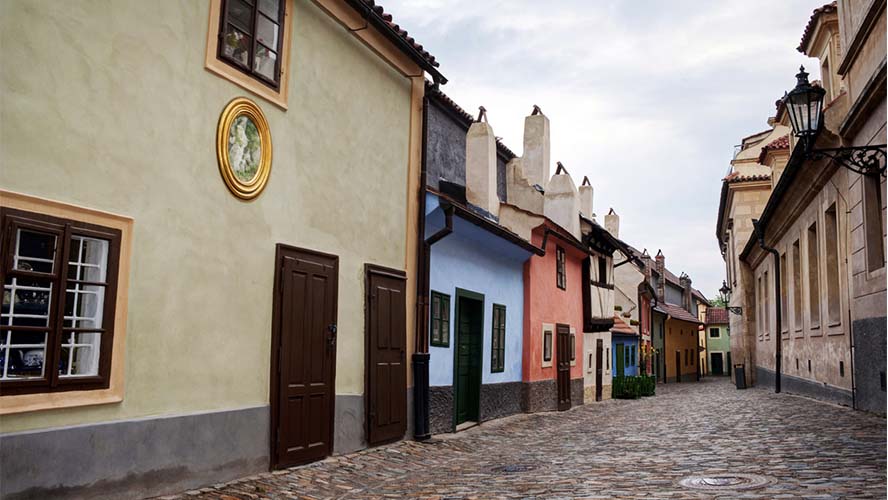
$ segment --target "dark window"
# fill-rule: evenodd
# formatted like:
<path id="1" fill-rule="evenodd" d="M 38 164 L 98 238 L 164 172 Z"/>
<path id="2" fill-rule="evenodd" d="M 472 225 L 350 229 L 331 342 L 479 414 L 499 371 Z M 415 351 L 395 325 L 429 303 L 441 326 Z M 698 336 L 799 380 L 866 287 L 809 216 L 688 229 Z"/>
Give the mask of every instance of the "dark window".
<path id="1" fill-rule="evenodd" d="M 840 361 L 839 366 L 839 373 L 841 377 L 844 377 L 845 374 L 844 363 L 843 361 Z"/>
<path id="2" fill-rule="evenodd" d="M 811 372 L 811 361 L 809 358 L 808 363 L 808 372 Z"/>
<path id="3" fill-rule="evenodd" d="M 0 322 L 0 387 L 4 394 L 36 393 L 75 390 L 103 389 L 109 387 L 121 234 L 119 230 L 27 212 L 4 208 L 0 212 L 2 223 L 2 264 L 0 272 L 4 286 Z"/>
<path id="4" fill-rule="evenodd" d="M 883 217 L 881 185 L 881 176 L 862 176 L 863 192 L 863 208 L 867 270 L 871 272 L 884 267 L 885 263 L 885 253 L 883 231 Z"/>
<path id="5" fill-rule="evenodd" d="M 841 322 L 841 311 L 839 281 L 839 252 L 838 248 L 840 244 L 838 233 L 838 219 L 837 215 L 836 204 L 834 203 L 826 210 L 824 222 L 826 253 L 826 279 L 828 320 L 830 324 L 835 324 Z"/>
<path id="6" fill-rule="evenodd" d="M 710 338 L 720 338 L 720 332 L 719 328 L 710 328 L 709 334 Z"/>
<path id="7" fill-rule="evenodd" d="M 224 0 L 222 7 L 217 57 L 276 90 L 280 87 L 280 74 L 281 52 L 283 41 L 283 23 L 286 0 Z"/>
<path id="8" fill-rule="evenodd" d="M 505 341 L 506 315 L 506 307 L 502 305 L 494 304 L 493 307 L 492 341 L 491 358 L 491 372 L 504 372 L 504 358 L 505 352 L 504 345 Z"/>
<path id="9" fill-rule="evenodd" d="M 609 370 L 610 370 L 611 364 L 610 352 L 610 348 L 606 348 L 606 369 Z"/>
<path id="10" fill-rule="evenodd" d="M 565 259 L 565 254 L 564 249 L 560 247 L 556 247 L 556 283 L 559 289 L 566 289 Z"/>
<path id="11" fill-rule="evenodd" d="M 576 338 L 575 334 L 570 334 L 569 342 L 570 344 L 570 361 L 572 362 L 576 360 L 576 345 L 575 347 Z"/>
<path id="12" fill-rule="evenodd" d="M 431 345 L 439 347 L 449 347 L 450 301 L 450 296 L 433 291 L 431 294 Z"/>
<path id="13" fill-rule="evenodd" d="M 795 365 L 797 372 L 799 369 L 799 361 L 797 357 L 795 360 Z"/>
<path id="14" fill-rule="evenodd" d="M 607 258 L 602 255 L 597 258 L 598 262 L 598 279 L 599 283 L 604 284 L 608 284 L 607 262 Z"/>
<path id="15" fill-rule="evenodd" d="M 552 360 L 552 332 L 548 330 L 544 331 L 543 354 L 543 359 L 546 363 Z"/>
<path id="16" fill-rule="evenodd" d="M 808 303 L 810 318 L 810 328 L 818 328 L 820 325 L 820 305 L 819 282 L 819 242 L 818 235 L 817 224 L 815 221 L 808 229 L 807 234 L 808 268 L 809 299 Z"/>

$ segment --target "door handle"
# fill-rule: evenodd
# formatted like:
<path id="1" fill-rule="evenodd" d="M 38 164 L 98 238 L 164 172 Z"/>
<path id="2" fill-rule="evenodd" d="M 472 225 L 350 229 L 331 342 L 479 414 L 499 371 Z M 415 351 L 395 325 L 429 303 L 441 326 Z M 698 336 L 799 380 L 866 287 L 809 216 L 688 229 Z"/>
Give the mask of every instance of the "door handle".
<path id="1" fill-rule="evenodd" d="M 335 346 L 337 333 L 337 324 L 330 324 L 328 327 L 328 334 L 327 339 L 328 347 L 332 348 Z"/>

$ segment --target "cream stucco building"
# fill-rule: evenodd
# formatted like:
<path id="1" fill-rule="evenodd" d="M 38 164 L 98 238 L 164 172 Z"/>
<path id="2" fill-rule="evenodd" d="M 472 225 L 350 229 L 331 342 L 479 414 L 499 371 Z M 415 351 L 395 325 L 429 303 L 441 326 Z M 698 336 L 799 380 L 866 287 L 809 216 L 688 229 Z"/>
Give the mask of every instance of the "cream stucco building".
<path id="1" fill-rule="evenodd" d="M 440 79 L 434 59 L 369 2 L 287 0 L 264 2 L 244 13 L 219 0 L 179 2 L 32 2 L 11 0 L 0 3 L 0 53 L 4 68 L 0 85 L 0 204 L 3 208 L 3 325 L 26 325 L 5 332 L 0 427 L 3 497 L 119 498 L 161 494 L 365 447 L 373 440 L 399 438 L 407 432 L 409 366 L 415 305 L 416 228 L 424 73 Z M 229 193 L 217 167 L 216 128 L 223 109 L 235 96 L 251 99 L 266 117 L 272 145 L 271 172 L 263 192 L 248 202 Z M 391 335 L 390 352 L 401 352 L 401 361 L 389 361 L 393 407 L 378 410 L 369 363 L 381 367 L 377 352 L 366 349 L 368 335 Z M 392 290 L 390 312 L 378 310 L 370 300 L 378 290 Z M 368 328 L 373 314 L 389 314 L 384 332 Z M 101 351 L 91 365 L 81 363 L 89 349 Z M 87 323 L 85 309 L 105 323 Z M 68 278 L 66 297 L 55 291 Z M 378 417 L 368 424 L 367 408 Z"/>

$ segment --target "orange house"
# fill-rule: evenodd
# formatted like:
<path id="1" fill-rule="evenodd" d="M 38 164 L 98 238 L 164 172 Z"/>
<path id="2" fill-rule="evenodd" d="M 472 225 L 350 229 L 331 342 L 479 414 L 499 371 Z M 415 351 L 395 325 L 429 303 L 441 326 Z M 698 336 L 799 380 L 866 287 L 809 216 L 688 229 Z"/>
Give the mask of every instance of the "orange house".
<path id="1" fill-rule="evenodd" d="M 547 219 L 532 231 L 532 243 L 545 251 L 544 255 L 531 257 L 524 265 L 524 343 L 522 372 L 524 408 L 527 412 L 569 409 L 572 405 L 583 405 L 583 381 L 582 362 L 578 363 L 579 353 L 583 353 L 583 288 L 582 267 L 589 254 L 582 242 L 556 224 Z"/>

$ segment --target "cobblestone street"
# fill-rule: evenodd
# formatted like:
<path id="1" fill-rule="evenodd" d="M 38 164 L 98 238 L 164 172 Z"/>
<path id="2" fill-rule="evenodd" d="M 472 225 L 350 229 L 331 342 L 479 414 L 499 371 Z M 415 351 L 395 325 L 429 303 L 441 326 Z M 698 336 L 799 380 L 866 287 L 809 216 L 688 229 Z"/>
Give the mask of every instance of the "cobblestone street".
<path id="1" fill-rule="evenodd" d="M 576 408 L 566 412 L 521 415 L 495 421 L 454 435 L 437 437 L 427 445 L 406 441 L 297 468 L 256 476 L 175 497 L 201 500 L 329 498 L 739 498 L 886 498 L 886 419 L 786 394 L 778 396 L 766 389 L 735 390 L 726 379 L 708 379 L 702 384 L 673 384 L 658 387 L 658 396 L 634 401 L 615 400 Z M 679 481 L 691 475 L 715 475 L 735 472 L 762 477 L 768 483 L 755 489 L 701 490 L 680 486 Z"/>

